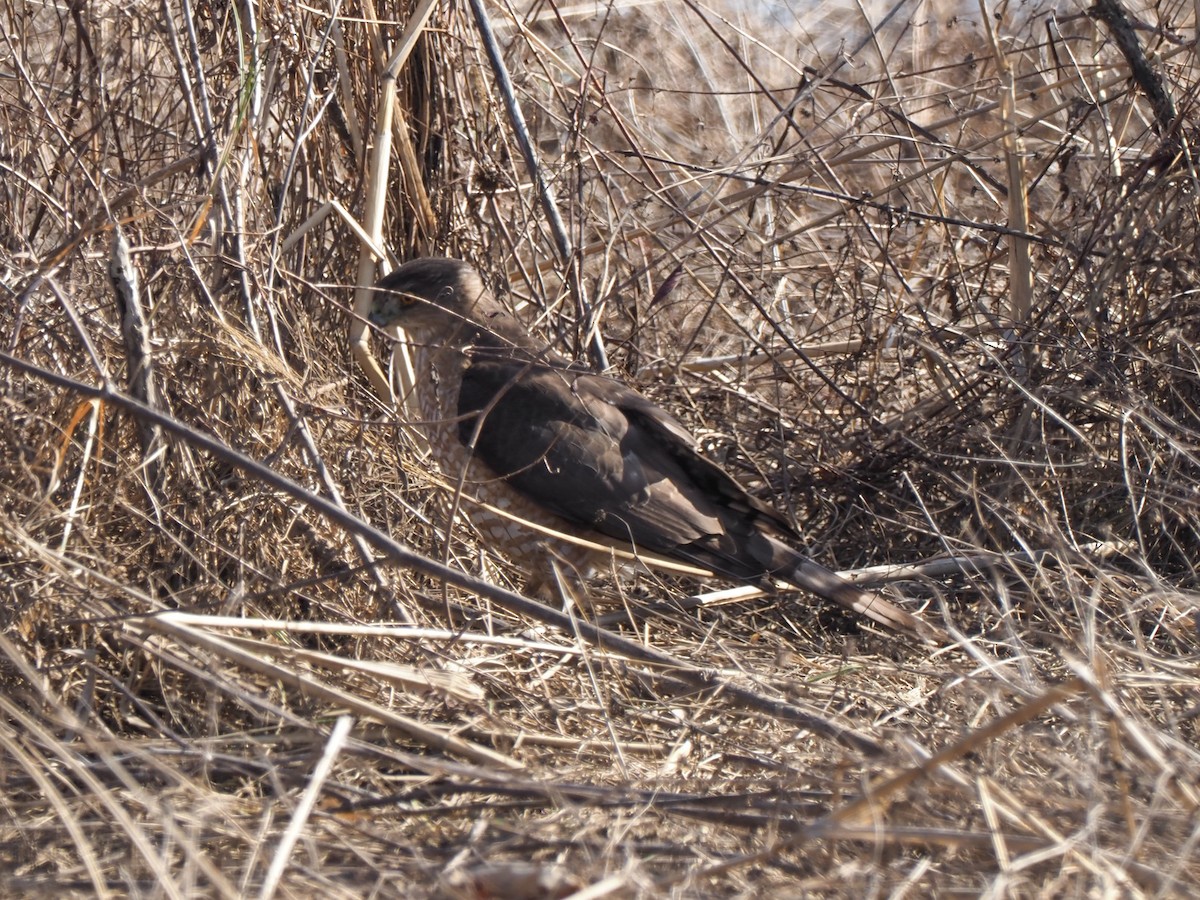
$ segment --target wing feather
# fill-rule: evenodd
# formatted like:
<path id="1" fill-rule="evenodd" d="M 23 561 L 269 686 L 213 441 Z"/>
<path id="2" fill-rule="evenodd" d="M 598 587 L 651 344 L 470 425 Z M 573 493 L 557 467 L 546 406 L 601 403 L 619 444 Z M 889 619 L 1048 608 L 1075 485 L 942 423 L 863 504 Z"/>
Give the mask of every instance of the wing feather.
<path id="1" fill-rule="evenodd" d="M 656 408 L 643 397 L 609 379 L 559 368 L 516 361 L 487 359 L 474 362 L 464 374 L 458 407 L 460 437 L 489 469 L 534 501 L 574 524 L 592 528 L 612 538 L 662 552 L 723 532 L 722 512 L 687 475 L 679 463 L 680 454 L 694 454 L 694 443 L 683 427 L 663 414 L 658 434 L 647 428 L 638 407 Z"/>

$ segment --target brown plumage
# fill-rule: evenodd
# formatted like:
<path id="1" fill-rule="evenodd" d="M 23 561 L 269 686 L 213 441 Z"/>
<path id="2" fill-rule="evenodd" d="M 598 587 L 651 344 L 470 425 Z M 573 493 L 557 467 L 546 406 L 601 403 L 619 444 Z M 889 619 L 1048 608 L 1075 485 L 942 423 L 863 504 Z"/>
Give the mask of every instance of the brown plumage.
<path id="1" fill-rule="evenodd" d="M 879 596 L 861 590 L 787 545 L 800 538 L 784 517 L 743 490 L 725 471 L 698 453 L 695 438 L 667 412 L 625 384 L 576 366 L 538 341 L 494 299 L 471 266 L 455 259 L 417 259 L 396 269 L 379 283 L 369 317 L 376 326 L 400 325 L 414 352 L 417 372 L 416 398 L 432 450 L 445 475 L 482 501 L 566 533 L 612 539 L 644 551 L 699 566 L 734 579 L 755 582 L 778 578 L 899 630 L 923 636 L 933 633 L 928 625 Z M 510 520 L 471 511 L 473 522 L 523 566 L 545 565 L 545 536 L 518 527 Z M 559 540 L 554 553 L 584 568 L 589 556 Z"/>

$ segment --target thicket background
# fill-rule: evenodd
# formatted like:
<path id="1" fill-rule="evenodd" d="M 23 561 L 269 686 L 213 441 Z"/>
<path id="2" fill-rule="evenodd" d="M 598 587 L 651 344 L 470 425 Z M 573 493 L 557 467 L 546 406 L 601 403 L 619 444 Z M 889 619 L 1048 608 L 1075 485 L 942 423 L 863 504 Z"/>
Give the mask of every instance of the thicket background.
<path id="1" fill-rule="evenodd" d="M 435 253 L 469 258 L 536 329 L 583 357 L 598 327 L 612 369 L 678 414 L 746 485 L 794 517 L 816 558 L 839 569 L 953 559 L 913 571 L 895 587 L 950 637 L 935 648 L 879 633 L 796 593 L 696 608 L 697 583 L 661 575 L 597 582 L 574 611 L 762 701 L 664 680 L 660 668 L 604 649 L 409 566 L 366 567 L 367 551 L 305 498 L 123 406 L 110 390 L 140 392 L 165 416 L 243 453 L 436 561 L 516 590 L 525 579 L 457 520 L 415 433 L 361 372 L 348 339 L 358 263 L 383 68 L 415 12 L 407 5 L 173 2 L 7 3 L 0 9 L 0 681 L 0 891 L 6 896 L 658 896 L 1177 895 L 1200 881 L 1197 601 L 1200 410 L 1195 25 L 1193 5 L 873 3 L 657 3 L 488 5 L 487 14 L 537 155 L 531 171 L 470 7 L 440 4 L 400 71 L 382 232 L 393 261 Z M 119 222 L 147 321 L 126 330 L 109 269 Z M 801 726 L 770 700 L 803 706 L 859 736 L 849 743 Z M 536 180 L 547 183 L 564 228 L 553 231 Z"/>

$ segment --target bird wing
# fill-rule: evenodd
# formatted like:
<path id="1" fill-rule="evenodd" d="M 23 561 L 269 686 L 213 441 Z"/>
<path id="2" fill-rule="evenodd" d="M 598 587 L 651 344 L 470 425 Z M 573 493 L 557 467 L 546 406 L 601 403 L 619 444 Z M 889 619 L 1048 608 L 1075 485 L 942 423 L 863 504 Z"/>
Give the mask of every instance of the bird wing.
<path id="1" fill-rule="evenodd" d="M 744 564 L 711 553 L 734 524 L 743 519 L 746 531 L 760 518 L 785 531 L 788 523 L 766 505 L 750 497 L 727 473 L 698 454 L 694 438 L 679 422 L 634 390 L 610 378 L 524 360 L 488 357 L 474 360 L 464 373 L 458 406 L 460 438 L 491 471 L 538 504 L 570 522 L 644 549 L 683 558 L 741 577 L 757 577 L 762 571 L 746 572 Z M 729 555 L 738 550 L 730 539 Z"/>
<path id="2" fill-rule="evenodd" d="M 879 595 L 862 591 L 772 536 L 763 526 L 794 535 L 786 521 L 766 505 L 748 495 L 725 471 L 698 454 L 695 439 L 679 422 L 643 396 L 618 381 L 568 368 L 490 356 L 474 360 L 464 373 L 458 404 L 460 439 L 493 473 L 543 508 L 574 524 L 651 552 L 695 563 L 735 578 L 778 577 L 899 630 L 930 639 L 936 631 Z"/>
<path id="3" fill-rule="evenodd" d="M 623 413 L 642 439 L 651 439 L 672 459 L 687 478 L 723 507 L 757 525 L 763 525 L 790 538 L 800 539 L 793 526 L 770 505 L 748 494 L 744 488 L 722 468 L 699 453 L 696 440 L 680 423 L 647 398 L 624 385 L 611 379 L 592 376 L 583 387 L 584 394 L 594 391 L 600 399 L 611 396 L 610 402 Z"/>

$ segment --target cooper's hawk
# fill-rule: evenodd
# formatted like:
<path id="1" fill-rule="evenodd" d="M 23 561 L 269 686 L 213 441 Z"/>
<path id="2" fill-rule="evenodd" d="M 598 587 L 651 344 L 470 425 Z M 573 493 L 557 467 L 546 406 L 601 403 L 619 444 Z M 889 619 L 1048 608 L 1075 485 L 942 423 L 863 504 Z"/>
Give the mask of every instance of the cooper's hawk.
<path id="1" fill-rule="evenodd" d="M 899 630 L 927 636 L 930 626 L 882 598 L 859 589 L 787 545 L 800 537 L 781 515 L 746 492 L 728 473 L 698 453 L 696 440 L 677 420 L 627 385 L 576 366 L 539 341 L 493 298 L 472 266 L 454 259 L 426 258 L 405 263 L 379 282 L 368 318 L 379 327 L 400 325 L 414 354 L 416 401 L 433 453 L 445 476 L 481 502 L 568 534 L 612 539 L 643 551 L 703 567 L 732 579 L 758 582 L 778 578 Z M 532 568 L 546 566 L 547 537 L 477 506 L 466 510 L 476 526 L 519 564 Z M 596 562 L 595 553 L 559 540 L 552 552 L 586 572 Z"/>

